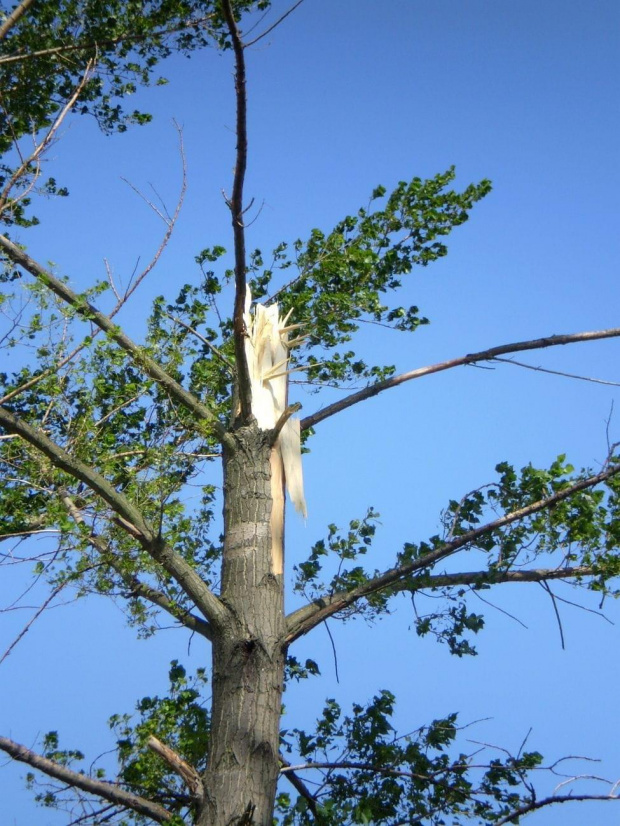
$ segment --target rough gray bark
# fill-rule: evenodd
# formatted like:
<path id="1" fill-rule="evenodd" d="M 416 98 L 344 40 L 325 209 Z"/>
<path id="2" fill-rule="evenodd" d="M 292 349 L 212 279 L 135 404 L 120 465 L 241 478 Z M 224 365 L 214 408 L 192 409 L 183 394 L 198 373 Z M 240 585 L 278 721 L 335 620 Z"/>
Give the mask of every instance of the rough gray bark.
<path id="1" fill-rule="evenodd" d="M 224 449 L 225 539 L 221 599 L 229 610 L 229 618 L 213 641 L 213 701 L 209 768 L 204 776 L 205 798 L 196 826 L 230 826 L 243 823 L 271 826 L 278 770 L 279 726 L 285 655 L 285 629 L 282 576 L 273 574 L 271 547 L 271 516 L 272 508 L 269 435 L 253 423 L 235 433 L 235 449 Z"/>

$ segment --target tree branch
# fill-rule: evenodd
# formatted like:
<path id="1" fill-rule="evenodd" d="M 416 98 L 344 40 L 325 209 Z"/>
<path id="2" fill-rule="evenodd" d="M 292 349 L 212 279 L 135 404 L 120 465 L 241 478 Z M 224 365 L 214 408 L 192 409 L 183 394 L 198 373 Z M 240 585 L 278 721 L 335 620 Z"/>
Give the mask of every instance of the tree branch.
<path id="1" fill-rule="evenodd" d="M 414 573 L 426 569 L 454 553 L 461 548 L 494 531 L 549 508 L 579 492 L 595 486 L 620 473 L 620 463 L 610 466 L 600 473 L 582 480 L 573 485 L 537 502 L 512 512 L 480 527 L 466 533 L 413 561 L 388 570 L 351 591 L 337 593 L 320 598 L 290 614 L 287 618 L 288 631 L 285 641 L 289 644 L 329 617 L 353 604 L 358 600 L 389 587 L 393 587 L 400 581 Z M 406 586 L 398 590 L 408 590 Z"/>
<path id="2" fill-rule="evenodd" d="M 47 56 L 54 54 L 62 54 L 91 49 L 100 49 L 116 45 L 122 42 L 137 42 L 148 39 L 150 37 L 156 38 L 175 33 L 190 28 L 199 26 L 209 21 L 214 15 L 207 16 L 184 22 L 178 25 L 142 34 L 125 34 L 111 39 L 100 41 L 93 41 L 85 43 L 73 43 L 30 52 L 7 55 L 0 57 L 0 64 L 17 62 L 38 57 Z M 31 5 L 34 0 L 24 0 L 21 5 L 25 7 Z M 12 21 L 11 26 L 17 21 Z"/>
<path id="3" fill-rule="evenodd" d="M 531 801 L 531 802 L 520 807 L 507 816 L 496 822 L 496 826 L 504 826 L 509 823 L 518 823 L 520 818 L 524 815 L 547 806 L 560 803 L 588 801 L 618 801 L 620 798 L 616 795 L 575 794 L 569 794 L 567 795 L 553 795 L 549 797 Z"/>
<path id="4" fill-rule="evenodd" d="M 100 553 L 103 559 L 121 578 L 124 583 L 130 590 L 130 596 L 145 599 L 168 613 L 182 625 L 208 639 L 212 640 L 212 630 L 208 622 L 179 607 L 163 593 L 140 581 L 137 576 L 125 570 L 106 541 L 92 531 L 89 537 L 90 544 Z M 78 525 L 86 525 L 83 515 L 69 496 L 65 494 L 62 498 L 63 502 L 69 514 Z"/>
<path id="5" fill-rule="evenodd" d="M 4 236 L 0 234 L 0 247 L 14 263 L 22 267 L 74 309 L 83 318 L 93 323 L 103 331 L 126 352 L 130 355 L 134 363 L 150 377 L 156 381 L 178 402 L 195 415 L 198 420 L 208 422 L 220 439 L 234 449 L 234 442 L 214 413 L 177 382 L 140 347 L 127 336 L 110 318 L 99 311 L 81 296 L 73 292 L 68 286 L 31 258 L 26 253 Z"/>
<path id="6" fill-rule="evenodd" d="M 467 585 L 476 586 L 485 584 L 492 585 L 504 583 L 520 583 L 543 582 L 548 580 L 567 579 L 594 575 L 594 569 L 589 566 L 574 566 L 561 568 L 496 571 L 475 571 L 422 576 L 415 583 L 409 582 L 399 582 L 392 586 L 394 591 L 414 591 L 459 585 Z"/>
<path id="7" fill-rule="evenodd" d="M 33 3 L 35 0 L 22 0 L 22 1 L 4 21 L 0 27 L 0 41 L 4 40 L 8 33 L 24 14 Z"/>
<path id="8" fill-rule="evenodd" d="M 317 798 L 312 794 L 302 779 L 297 775 L 296 770 L 299 767 L 292 767 L 289 761 L 288 761 L 280 754 L 280 761 L 282 765 L 280 773 L 285 775 L 287 779 L 300 795 L 307 801 L 308 807 L 316 819 L 319 815 Z M 305 765 L 300 768 L 306 768 Z"/>
<path id="9" fill-rule="evenodd" d="M 201 805 L 204 797 L 204 790 L 202 781 L 200 776 L 196 769 L 185 761 L 172 749 L 154 736 L 150 735 L 147 741 L 147 746 L 164 760 L 172 769 L 175 773 L 179 775 L 187 786 L 194 801 Z"/>
<path id="10" fill-rule="evenodd" d="M 83 482 L 109 505 L 115 513 L 132 526 L 137 531 L 143 545 L 148 546 L 154 543 L 156 535 L 152 528 L 144 519 L 140 511 L 122 494 L 118 492 L 104 477 L 80 460 L 71 456 L 68 452 L 51 440 L 42 432 L 32 427 L 24 421 L 11 413 L 5 408 L 0 406 L 0 426 L 10 433 L 18 435 L 50 460 L 54 466 L 67 473 L 72 477 Z"/>
<path id="11" fill-rule="evenodd" d="M 174 122 L 179 136 L 179 148 L 182 166 L 182 177 L 180 191 L 174 213 L 167 223 L 167 229 L 157 250 L 147 265 L 137 277 L 132 276 L 127 287 L 122 296 L 117 295 L 117 303 L 108 316 L 109 321 L 117 314 L 140 284 L 153 269 L 159 260 L 169 241 L 181 211 L 187 187 L 187 176 L 186 161 L 183 142 L 182 129 Z M 1 405 L 29 389 L 48 376 L 59 371 L 76 357 L 87 345 L 89 339 L 85 339 L 66 356 L 50 367 L 36 374 L 32 378 L 5 394 L 0 400 Z M 93 333 L 90 339 L 94 338 L 102 329 L 98 328 Z"/>
<path id="12" fill-rule="evenodd" d="M 615 337 L 620 336 L 620 327 L 605 330 L 557 335 L 493 347 L 489 349 L 432 365 L 415 369 L 376 383 L 346 397 L 301 420 L 301 429 L 305 430 L 334 415 L 356 404 L 408 381 L 463 365 L 492 360 L 496 357 L 510 353 Z"/>
<path id="13" fill-rule="evenodd" d="M 0 736 L 0 749 L 8 754 L 14 759 L 27 764 L 51 777 L 69 785 L 134 811 L 159 823 L 167 823 L 172 819 L 173 815 L 158 804 L 124 790 L 112 783 L 93 779 L 84 774 L 73 771 L 59 764 L 32 751 L 26 747 L 7 738 Z"/>
<path id="14" fill-rule="evenodd" d="M 270 33 L 277 27 L 291 14 L 299 7 L 304 0 L 298 0 L 271 25 L 262 33 L 250 41 L 243 44 L 244 49 L 252 46 L 268 35 Z"/>
<path id="15" fill-rule="evenodd" d="M 209 621 L 218 627 L 226 613 L 225 607 L 211 591 L 191 565 L 181 556 L 168 547 L 162 538 L 143 517 L 141 513 L 124 495 L 120 493 L 101 475 L 83 462 L 72 456 L 42 433 L 15 416 L 4 408 L 0 406 L 0 425 L 9 432 L 17 434 L 50 460 L 53 465 L 78 480 L 83 482 L 109 505 L 120 519 L 119 524 L 132 536 L 138 540 L 146 552 L 169 573 Z"/>
<path id="16" fill-rule="evenodd" d="M 230 0 L 222 0 L 222 8 L 231 39 L 235 56 L 236 128 L 237 139 L 235 168 L 232 195 L 228 203 L 231 213 L 234 239 L 235 261 L 235 294 L 233 320 L 234 343 L 237 368 L 238 397 L 242 421 L 247 424 L 252 418 L 251 401 L 251 382 L 245 347 L 245 339 L 247 335 L 244 318 L 246 295 L 246 263 L 243 191 L 247 162 L 247 114 L 246 81 L 244 49 L 233 13 Z"/>
<path id="17" fill-rule="evenodd" d="M 0 215 L 28 194 L 33 187 L 40 173 L 40 158 L 50 146 L 64 120 L 74 106 L 89 78 L 96 60 L 91 59 L 86 64 L 84 71 L 80 80 L 42 139 L 27 158 L 23 160 L 6 183 L 0 197 Z M 10 192 L 23 176 L 27 174 L 33 165 L 36 165 L 32 180 L 25 190 L 19 197 L 9 200 Z"/>

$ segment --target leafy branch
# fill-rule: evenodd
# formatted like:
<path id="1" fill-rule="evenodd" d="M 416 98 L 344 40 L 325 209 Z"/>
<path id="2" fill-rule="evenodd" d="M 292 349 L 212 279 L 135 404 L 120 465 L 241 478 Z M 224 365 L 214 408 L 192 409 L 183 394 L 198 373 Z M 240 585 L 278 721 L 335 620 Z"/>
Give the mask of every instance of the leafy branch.
<path id="1" fill-rule="evenodd" d="M 5 236 L 0 235 L 0 247 L 14 263 L 22 267 L 76 311 L 82 318 L 91 322 L 102 330 L 132 358 L 133 362 L 151 378 L 158 382 L 174 399 L 196 416 L 198 420 L 207 422 L 217 434 L 223 442 L 232 442 L 224 427 L 212 411 L 178 383 L 155 361 L 104 314 L 98 310 L 82 296 L 75 293 L 62 281 L 58 279 L 48 270 L 39 264 Z"/>
<path id="2" fill-rule="evenodd" d="M 550 509 L 580 492 L 591 488 L 620 474 L 620 463 L 613 463 L 597 474 L 588 477 L 531 504 L 508 513 L 482 526 L 470 530 L 426 553 L 413 561 L 398 565 L 372 578 L 350 591 L 337 593 L 320 598 L 290 614 L 287 620 L 288 630 L 286 640 L 289 643 L 302 636 L 324 620 L 354 604 L 359 600 L 398 585 L 407 577 L 417 572 L 424 571 L 464 547 L 491 534 L 497 530 L 536 514 Z M 408 581 L 399 590 L 412 590 L 412 584 Z M 586 573 L 592 575 L 596 573 L 593 567 L 587 566 Z M 427 581 L 427 575 L 421 578 L 420 587 Z M 502 571 L 492 574 L 501 578 Z M 583 575 L 583 571 L 578 569 L 577 577 Z M 555 578 L 562 578 L 559 573 Z"/>

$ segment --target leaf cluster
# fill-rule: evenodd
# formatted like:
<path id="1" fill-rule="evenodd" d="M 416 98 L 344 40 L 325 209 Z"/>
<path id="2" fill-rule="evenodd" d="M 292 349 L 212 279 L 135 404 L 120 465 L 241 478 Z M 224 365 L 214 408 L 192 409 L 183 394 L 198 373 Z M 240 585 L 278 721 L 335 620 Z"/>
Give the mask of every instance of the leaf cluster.
<path id="1" fill-rule="evenodd" d="M 312 799 L 300 794 L 295 800 L 287 791 L 279 794 L 277 804 L 283 826 L 354 824 L 384 824 L 388 826 L 405 823 L 427 824 L 433 826 L 462 824 L 472 819 L 479 823 L 492 824 L 508 814 L 531 795 L 530 774 L 541 766 L 542 758 L 538 752 L 522 752 L 484 761 L 479 753 L 450 755 L 459 734 L 456 714 L 452 714 L 410 734 L 397 736 L 394 726 L 395 697 L 384 689 L 365 706 L 355 704 L 347 715 L 334 699 L 328 700 L 312 734 L 297 728 L 284 733 L 285 746 L 295 766 L 308 765 L 305 770 L 297 770 L 312 793 Z"/>

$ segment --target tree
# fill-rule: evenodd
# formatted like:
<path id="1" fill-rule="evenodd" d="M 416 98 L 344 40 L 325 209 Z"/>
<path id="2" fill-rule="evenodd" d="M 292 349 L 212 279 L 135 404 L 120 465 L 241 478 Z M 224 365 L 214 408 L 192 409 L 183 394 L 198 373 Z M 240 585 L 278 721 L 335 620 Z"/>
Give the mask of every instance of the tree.
<path id="1" fill-rule="evenodd" d="M 4 343 L 28 345 L 17 368 L 2 376 L 2 535 L 8 538 L 54 529 L 59 550 L 35 569 L 51 583 L 52 593 L 71 588 L 125 599 L 130 618 L 145 634 L 155 630 L 155 612 L 166 612 L 180 626 L 209 640 L 213 653 L 210 709 L 203 706 L 205 671 L 191 679 L 177 662 L 171 667 L 169 696 L 143 700 L 137 723 L 120 714 L 111 721 L 118 736 L 119 782 L 71 768 L 80 753 L 60 749 L 56 735 L 47 735 L 42 755 L 3 736 L 0 748 L 59 782 L 42 800 L 56 806 L 67 792 L 91 801 L 90 823 L 133 819 L 200 824 L 270 823 L 275 805 L 284 823 L 515 822 L 519 815 L 565 798 L 537 798 L 531 778 L 542 762 L 534 750 L 481 761 L 463 752 L 447 756 L 459 730 L 455 715 L 434 722 L 404 740 L 395 737 L 390 720 L 395 699 L 386 691 L 348 715 L 329 700 L 314 732 L 279 728 L 284 681 L 311 677 L 318 666 L 295 657 L 295 643 L 331 618 L 381 617 L 400 593 L 432 593 L 441 598 L 433 612 L 416 618 L 418 635 L 434 634 L 457 656 L 473 653 L 472 637 L 483 625 L 467 596 L 509 582 L 573 580 L 607 596 L 618 573 L 618 473 L 613 448 L 600 469 L 576 473 L 562 456 L 546 469 L 499 464 L 497 480 L 447 504 L 441 534 L 406 544 L 388 566 L 368 571 L 360 564 L 376 533 L 373 509 L 343 530 L 334 525 L 296 567 L 294 589 L 306 600 L 288 615 L 284 610 L 282 469 L 296 473 L 296 404 L 286 406 L 286 376 L 301 375 L 307 382 L 345 389 L 355 379 L 362 387 L 302 417 L 298 428 L 307 437 L 327 419 L 410 380 L 465 364 L 489 364 L 513 353 L 619 336 L 620 329 L 548 336 L 495 347 L 406 373 L 360 358 L 348 345 L 365 320 L 411 333 L 427 322 L 417 307 L 388 303 L 415 267 L 425 267 L 446 255 L 445 238 L 490 190 L 488 180 L 454 191 L 454 171 L 373 190 L 369 205 L 342 219 L 330 232 L 315 230 L 307 241 L 278 245 L 270 256 L 245 250 L 249 207 L 243 195 L 247 161 L 245 54 L 273 25 L 245 34 L 269 3 L 35 3 L 20 4 L 3 25 L 3 171 L 1 211 L 8 229 L 1 239 L 7 294 L 26 283 L 29 306 L 3 301 L 14 316 Z M 149 265 L 124 292 L 111 279 L 81 294 L 20 246 L 16 233 L 34 224 L 32 194 L 65 195 L 54 179 L 40 180 L 40 163 L 66 118 L 75 113 L 93 114 L 105 130 L 122 130 L 149 117 L 121 109 L 134 84 L 151 82 L 157 63 L 176 49 L 189 53 L 211 44 L 231 54 L 235 64 L 237 156 L 232 188 L 225 198 L 232 220 L 234 260 L 229 272 L 223 247 L 207 247 L 197 257 L 202 283 L 175 286 L 176 297 L 158 298 L 139 344 L 113 320 L 150 269 Z M 224 540 L 218 540 L 216 466 L 223 464 Z M 107 313 L 96 308 L 109 285 L 116 301 Z M 319 793 L 308 783 L 309 771 L 322 774 Z M 291 783 L 295 794 L 275 789 L 280 775 Z M 165 243 L 175 224 L 178 209 L 166 221 Z M 464 562 L 476 553 L 483 562 L 472 571 Z M 199 505 L 187 495 L 196 483 L 202 492 Z M 299 484 L 293 494 L 303 510 Z M 220 311 L 230 301 L 230 317 Z"/>

